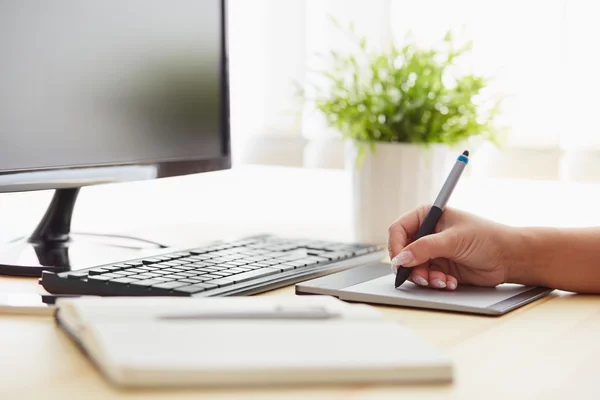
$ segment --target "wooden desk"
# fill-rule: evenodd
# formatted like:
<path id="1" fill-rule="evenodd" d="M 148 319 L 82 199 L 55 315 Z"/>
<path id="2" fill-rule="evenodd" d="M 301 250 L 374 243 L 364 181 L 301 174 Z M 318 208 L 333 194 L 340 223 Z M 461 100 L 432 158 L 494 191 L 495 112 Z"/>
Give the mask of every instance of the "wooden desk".
<path id="1" fill-rule="evenodd" d="M 596 360 L 600 359 L 600 297 L 557 293 L 498 318 L 386 307 L 381 307 L 387 317 L 404 323 L 453 358 L 456 367 L 454 383 L 447 385 L 368 386 L 236 390 L 124 391 L 111 388 L 89 362 L 49 318 L 0 316 L 0 398 L 112 399 L 283 398 L 395 398 L 419 399 L 456 398 L 478 399 L 499 398 L 600 398 L 599 372 Z M 344 240 L 350 239 L 347 177 L 341 172 L 252 167 L 191 177 L 85 189 L 75 217 L 76 229 L 144 232 L 149 237 L 175 244 L 192 245 L 210 239 L 267 231 L 285 235 Z M 566 185 L 544 182 L 481 182 L 466 180 L 457 189 L 452 205 L 465 208 L 484 216 L 517 225 L 600 225 L 600 213 L 590 219 L 585 212 L 600 202 L 600 191 L 592 185 Z M 30 214 L 22 205 L 25 197 L 31 207 L 39 207 L 42 213 L 48 193 L 1 196 L 0 222 Z M 0 281 L 0 291 L 41 292 L 34 279 L 2 277 Z M 293 288 L 285 288 L 266 295 L 293 295 Z M 95 209 L 100 205 L 111 212 L 99 216 Z M 372 340 L 388 340 L 392 349 L 393 337 Z M 150 231 L 144 230 L 154 222 L 156 226 Z M 7 206 L 20 206 L 8 213 Z"/>

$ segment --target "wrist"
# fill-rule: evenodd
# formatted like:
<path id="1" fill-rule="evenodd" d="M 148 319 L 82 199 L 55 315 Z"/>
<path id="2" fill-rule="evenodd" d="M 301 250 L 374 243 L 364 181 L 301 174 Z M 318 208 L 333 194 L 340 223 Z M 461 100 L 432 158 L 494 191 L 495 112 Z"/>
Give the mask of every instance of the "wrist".
<path id="1" fill-rule="evenodd" d="M 537 228 L 533 228 L 511 227 L 510 237 L 509 254 L 507 258 L 505 280 L 508 283 L 513 283 L 527 285 L 537 285 L 541 284 L 540 266 L 544 265 L 543 257 L 547 254 L 547 248 L 544 250 L 544 234 L 543 229 Z"/>

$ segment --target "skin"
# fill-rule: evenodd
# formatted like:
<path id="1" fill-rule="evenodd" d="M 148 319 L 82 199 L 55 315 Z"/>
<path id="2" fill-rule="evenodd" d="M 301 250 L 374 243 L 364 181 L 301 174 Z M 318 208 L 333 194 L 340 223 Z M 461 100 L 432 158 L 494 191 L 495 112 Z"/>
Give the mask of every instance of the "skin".
<path id="1" fill-rule="evenodd" d="M 441 290 L 454 290 L 460 285 L 471 285 L 492 287 L 502 283 L 513 283 L 529 285 L 539 285 L 564 290 L 583 293 L 600 293 L 600 228 L 561 229 L 557 228 L 525 228 L 508 226 L 484 219 L 457 209 L 446 208 L 436 227 L 435 232 L 416 241 L 413 238 L 426 215 L 430 207 L 424 206 L 401 217 L 390 226 L 388 246 L 393 268 L 412 268 L 409 280 L 421 286 Z"/>

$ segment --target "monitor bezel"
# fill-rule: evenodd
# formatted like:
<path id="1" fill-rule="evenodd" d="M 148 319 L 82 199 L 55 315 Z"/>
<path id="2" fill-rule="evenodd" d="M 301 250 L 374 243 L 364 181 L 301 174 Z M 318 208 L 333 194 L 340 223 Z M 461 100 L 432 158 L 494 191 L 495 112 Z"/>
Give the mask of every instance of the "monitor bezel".
<path id="1" fill-rule="evenodd" d="M 37 190 L 64 189 L 101 184 L 134 181 L 163 178 L 228 169 L 231 168 L 230 119 L 229 80 L 227 33 L 227 9 L 226 0 L 221 0 L 221 46 L 220 67 L 221 108 L 220 123 L 222 144 L 221 155 L 217 157 L 189 157 L 184 159 L 170 160 L 163 160 L 154 162 L 144 161 L 134 161 L 116 164 L 94 164 L 75 166 L 24 169 L 0 171 L 0 193 Z"/>

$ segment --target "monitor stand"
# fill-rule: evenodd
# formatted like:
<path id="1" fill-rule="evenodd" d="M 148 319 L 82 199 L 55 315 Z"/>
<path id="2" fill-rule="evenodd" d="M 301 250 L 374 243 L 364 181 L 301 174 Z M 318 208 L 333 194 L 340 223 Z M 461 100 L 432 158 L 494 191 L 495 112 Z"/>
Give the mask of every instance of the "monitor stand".
<path id="1" fill-rule="evenodd" d="M 135 258 L 152 250 L 156 251 L 167 246 L 144 240 L 121 235 L 71 234 L 71 220 L 76 200 L 79 192 L 79 188 L 56 190 L 49 206 L 40 222 L 29 238 L 22 238 L 6 244 L 0 245 L 0 275 L 27 276 L 38 277 L 42 275 L 42 271 L 61 272 L 89 267 L 102 264 Z"/>

